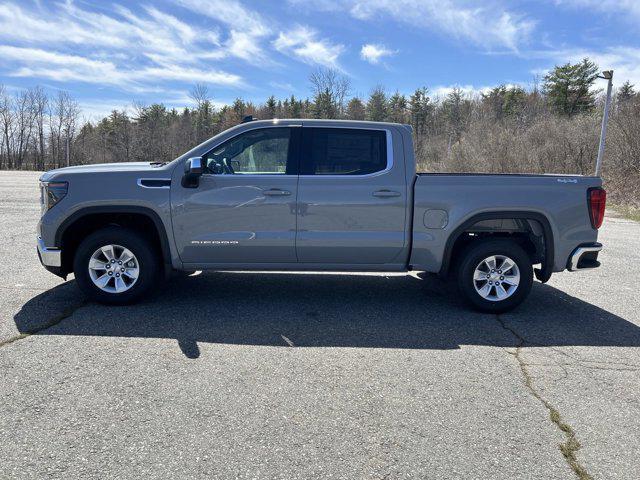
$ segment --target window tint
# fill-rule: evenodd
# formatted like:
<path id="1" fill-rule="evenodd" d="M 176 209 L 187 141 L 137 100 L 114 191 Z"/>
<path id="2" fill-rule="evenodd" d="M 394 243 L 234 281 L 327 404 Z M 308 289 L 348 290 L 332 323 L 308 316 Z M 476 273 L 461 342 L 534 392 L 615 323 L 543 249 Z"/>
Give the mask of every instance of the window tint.
<path id="1" fill-rule="evenodd" d="M 387 166 L 386 131 L 337 128 L 305 128 L 304 141 L 306 149 L 305 160 L 306 165 L 301 173 L 319 175 L 364 175 L 384 170 Z"/>
<path id="2" fill-rule="evenodd" d="M 267 128 L 248 131 L 229 140 L 208 153 L 204 157 L 208 173 L 221 174 L 285 174 L 289 155 L 290 143 L 290 128 Z"/>

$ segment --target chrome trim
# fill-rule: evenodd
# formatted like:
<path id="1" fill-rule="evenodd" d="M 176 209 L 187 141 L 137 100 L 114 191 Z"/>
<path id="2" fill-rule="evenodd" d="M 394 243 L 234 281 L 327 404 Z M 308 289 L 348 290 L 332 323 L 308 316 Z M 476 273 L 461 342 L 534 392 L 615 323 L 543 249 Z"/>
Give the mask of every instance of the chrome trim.
<path id="1" fill-rule="evenodd" d="M 40 257 L 41 262 L 44 266 L 55 267 L 61 267 L 61 250 L 57 248 L 49 248 L 45 246 L 44 242 L 41 237 L 38 237 L 37 242 L 37 246 Z"/>
<path id="2" fill-rule="evenodd" d="M 584 246 L 576 248 L 571 255 L 568 264 L 568 271 L 575 271 L 589 268 L 578 268 L 578 264 L 580 259 L 585 253 L 592 252 L 598 252 L 602 250 L 602 244 L 596 244 L 591 246 Z"/>
<path id="3" fill-rule="evenodd" d="M 144 185 L 141 183 L 144 181 L 166 181 L 170 183 L 172 179 L 168 178 L 139 178 L 136 182 L 138 186 L 142 188 L 155 189 L 170 189 L 170 186 L 168 185 L 159 186 L 159 187 Z"/>

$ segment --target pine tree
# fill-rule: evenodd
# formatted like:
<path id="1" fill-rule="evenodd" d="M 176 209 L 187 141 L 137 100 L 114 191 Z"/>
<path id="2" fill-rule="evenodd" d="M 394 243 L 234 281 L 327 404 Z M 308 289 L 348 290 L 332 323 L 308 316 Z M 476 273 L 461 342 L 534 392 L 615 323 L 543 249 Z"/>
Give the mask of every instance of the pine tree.
<path id="1" fill-rule="evenodd" d="M 634 85 L 627 80 L 620 88 L 617 93 L 616 97 L 618 102 L 621 104 L 625 103 L 634 98 L 637 94 L 634 88 Z"/>
<path id="2" fill-rule="evenodd" d="M 429 117 L 433 109 L 430 99 L 428 95 L 428 90 L 424 87 L 417 89 L 411 96 L 409 101 L 410 123 L 416 136 L 421 136 L 426 133 L 427 126 Z"/>
<path id="3" fill-rule="evenodd" d="M 272 94 L 267 100 L 265 104 L 265 113 L 267 118 L 270 119 L 275 118 L 278 116 L 276 115 L 277 109 L 277 103 L 275 98 Z"/>
<path id="4" fill-rule="evenodd" d="M 582 112 L 592 110 L 595 105 L 596 92 L 591 89 L 598 75 L 598 66 L 586 57 L 581 62 L 574 64 L 568 63 L 564 65 L 555 67 L 550 73 L 546 75 L 543 89 L 548 101 L 555 111 L 561 114 L 570 116 Z"/>
<path id="5" fill-rule="evenodd" d="M 506 91 L 502 108 L 503 114 L 507 117 L 521 116 L 527 104 L 527 94 L 523 88 L 519 86 L 513 86 Z"/>
<path id="6" fill-rule="evenodd" d="M 388 114 L 387 98 L 383 87 L 377 86 L 371 93 L 366 106 L 366 119 L 372 121 L 383 121 L 387 120 Z"/>
<path id="7" fill-rule="evenodd" d="M 407 100 L 405 96 L 396 91 L 393 96 L 389 100 L 389 120 L 396 123 L 406 123 L 408 114 L 408 107 Z"/>
<path id="8" fill-rule="evenodd" d="M 442 105 L 442 110 L 449 126 L 450 132 L 456 141 L 460 138 L 463 128 L 463 122 L 464 114 L 467 109 L 468 100 L 465 100 L 463 91 L 456 86 L 447 96 Z"/>
<path id="9" fill-rule="evenodd" d="M 290 117 L 293 118 L 301 118 L 303 106 L 302 105 L 302 101 L 297 100 L 294 95 L 291 95 L 290 100 Z"/>
<path id="10" fill-rule="evenodd" d="M 491 112 L 495 120 L 501 120 L 503 117 L 505 100 L 507 92 L 507 87 L 503 84 L 493 88 L 487 93 L 481 93 L 482 102 Z"/>
<path id="11" fill-rule="evenodd" d="M 313 114 L 314 118 L 323 119 L 328 119 L 337 118 L 338 113 L 337 104 L 331 91 L 327 87 L 326 89 L 319 91 L 314 95 L 313 104 Z"/>
<path id="12" fill-rule="evenodd" d="M 349 102 L 347 106 L 347 118 L 353 120 L 364 120 L 366 114 L 365 110 L 365 106 L 361 99 L 357 97 L 353 97 Z"/>

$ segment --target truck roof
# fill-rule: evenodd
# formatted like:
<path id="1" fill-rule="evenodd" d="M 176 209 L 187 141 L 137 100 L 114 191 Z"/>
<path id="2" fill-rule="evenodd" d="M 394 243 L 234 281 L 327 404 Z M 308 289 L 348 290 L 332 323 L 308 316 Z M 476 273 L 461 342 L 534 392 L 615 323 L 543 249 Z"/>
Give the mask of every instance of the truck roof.
<path id="1" fill-rule="evenodd" d="M 244 124 L 257 125 L 271 125 L 279 123 L 289 124 L 302 122 L 306 125 L 342 125 L 362 128 L 365 127 L 375 128 L 394 127 L 412 128 L 407 124 L 396 123 L 392 122 L 383 122 L 359 120 L 326 119 L 296 118 L 284 118 L 280 119 L 276 118 L 273 119 L 255 119 L 247 122 Z"/>

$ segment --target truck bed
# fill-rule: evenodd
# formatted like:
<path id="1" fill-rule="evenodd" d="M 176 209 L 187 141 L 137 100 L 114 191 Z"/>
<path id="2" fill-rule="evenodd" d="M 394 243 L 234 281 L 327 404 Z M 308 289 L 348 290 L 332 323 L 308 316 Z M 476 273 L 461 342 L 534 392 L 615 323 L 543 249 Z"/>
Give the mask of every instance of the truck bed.
<path id="1" fill-rule="evenodd" d="M 410 262 L 413 267 L 432 272 L 439 272 L 446 262 L 447 251 L 457 234 L 468 229 L 477 222 L 493 218 L 523 218 L 539 224 L 543 231 L 547 230 L 552 237 L 549 241 L 550 258 L 548 268 L 555 272 L 565 270 L 570 253 L 579 245 L 595 242 L 597 238 L 597 230 L 591 227 L 587 202 L 587 189 L 602 186 L 602 178 L 587 176 L 543 174 L 480 174 L 418 173 L 415 178 L 412 247 Z"/>

